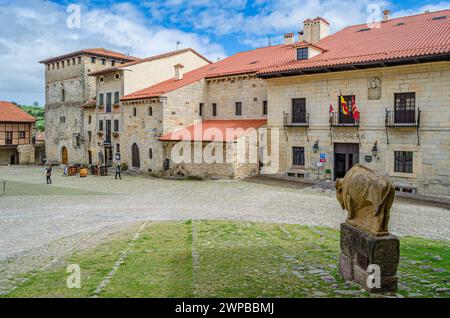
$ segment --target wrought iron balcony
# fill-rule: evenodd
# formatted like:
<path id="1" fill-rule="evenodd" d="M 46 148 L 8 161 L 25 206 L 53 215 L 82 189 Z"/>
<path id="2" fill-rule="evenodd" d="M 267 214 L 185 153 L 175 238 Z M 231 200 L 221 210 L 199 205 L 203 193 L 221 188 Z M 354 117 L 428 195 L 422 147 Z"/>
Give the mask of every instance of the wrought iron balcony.
<path id="1" fill-rule="evenodd" d="M 349 115 L 345 115 L 341 113 L 337 112 L 333 112 L 329 114 L 330 117 L 329 122 L 331 127 L 359 127 L 359 120 L 355 119 L 351 113 Z"/>
<path id="2" fill-rule="evenodd" d="M 287 127 L 308 127 L 309 125 L 309 113 L 304 112 L 301 112 L 297 113 L 284 113 L 284 126 Z"/>
<path id="3" fill-rule="evenodd" d="M 420 116 L 421 112 L 420 109 L 415 110 L 398 110 L 390 111 L 386 109 L 385 123 L 386 127 L 420 127 Z"/>

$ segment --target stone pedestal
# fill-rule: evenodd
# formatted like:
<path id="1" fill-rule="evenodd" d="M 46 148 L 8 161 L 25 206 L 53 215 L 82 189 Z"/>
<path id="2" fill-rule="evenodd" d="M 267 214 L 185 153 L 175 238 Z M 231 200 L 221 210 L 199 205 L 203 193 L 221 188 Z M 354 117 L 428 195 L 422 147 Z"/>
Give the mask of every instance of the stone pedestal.
<path id="1" fill-rule="evenodd" d="M 353 281 L 359 284 L 368 291 L 375 292 L 392 292 L 397 290 L 397 283 L 398 279 L 396 274 L 400 255 L 399 249 L 400 245 L 398 238 L 392 235 L 379 237 L 373 236 L 360 230 L 353 226 L 346 223 L 341 223 L 340 242 L 341 251 L 340 262 L 340 273 L 346 281 Z M 380 266 L 381 280 L 381 284 L 380 288 L 370 288 L 367 284 L 367 280 L 370 274 L 366 269 L 372 264 Z"/>

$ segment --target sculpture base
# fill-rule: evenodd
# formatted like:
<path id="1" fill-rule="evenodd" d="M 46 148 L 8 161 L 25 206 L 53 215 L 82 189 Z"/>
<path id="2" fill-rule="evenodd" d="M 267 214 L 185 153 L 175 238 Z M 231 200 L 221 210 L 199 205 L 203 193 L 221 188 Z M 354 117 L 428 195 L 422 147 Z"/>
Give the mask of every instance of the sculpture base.
<path id="1" fill-rule="evenodd" d="M 347 223 L 341 223 L 340 242 L 341 251 L 340 262 L 340 273 L 346 281 L 354 281 L 370 292 L 393 292 L 397 290 L 397 271 L 400 255 L 399 249 L 400 243 L 397 237 L 390 235 L 380 237 L 371 235 Z M 367 267 L 372 264 L 379 266 L 381 275 L 379 287 L 374 287 L 368 286 L 367 281 L 371 274 L 367 272 Z"/>

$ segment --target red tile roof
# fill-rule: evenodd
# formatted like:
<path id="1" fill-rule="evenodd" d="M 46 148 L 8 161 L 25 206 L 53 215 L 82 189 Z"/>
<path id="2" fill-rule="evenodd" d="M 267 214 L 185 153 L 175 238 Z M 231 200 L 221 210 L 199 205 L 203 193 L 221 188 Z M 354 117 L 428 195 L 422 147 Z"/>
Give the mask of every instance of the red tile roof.
<path id="1" fill-rule="evenodd" d="M 84 55 L 91 55 L 95 56 L 102 57 L 117 59 L 122 61 L 129 62 L 139 60 L 139 58 L 127 55 L 117 52 L 109 50 L 102 48 L 92 48 L 88 49 L 85 49 L 78 51 L 50 58 L 39 62 L 45 64 L 57 61 L 66 59 L 77 56 Z"/>
<path id="2" fill-rule="evenodd" d="M 191 51 L 192 52 L 197 55 L 201 58 L 205 60 L 206 62 L 211 63 L 211 61 L 206 58 L 196 51 L 191 48 L 187 48 L 185 49 L 179 50 L 165 53 L 145 58 L 126 63 L 118 65 L 119 66 L 107 68 L 96 72 L 95 72 L 88 74 L 91 76 L 95 76 L 112 72 L 122 69 L 126 67 L 142 63 L 156 60 L 173 56 L 187 52 Z"/>
<path id="3" fill-rule="evenodd" d="M 255 73 L 259 70 L 268 66 L 277 65 L 290 61 L 294 53 L 292 47 L 288 45 L 273 46 L 265 47 L 249 51 L 241 52 L 217 62 L 199 68 L 184 74 L 183 79 L 177 81 L 173 78 L 150 87 L 125 96 L 120 100 L 130 100 L 143 98 L 156 97 L 204 78 L 208 78 L 233 75 Z"/>
<path id="4" fill-rule="evenodd" d="M 202 79 L 223 76 L 254 73 L 264 75 L 286 71 L 317 69 L 335 66 L 351 65 L 370 62 L 395 60 L 407 57 L 416 57 L 443 54 L 450 54 L 450 10 L 428 13 L 400 18 L 381 23 L 381 28 L 367 30 L 367 25 L 357 25 L 348 27 L 313 44 L 308 44 L 324 52 L 307 60 L 296 61 L 296 48 L 307 44 L 302 42 L 293 44 L 264 47 L 250 51 L 238 53 L 223 60 L 186 73 L 181 80 L 171 79 L 122 97 L 123 101 L 146 98 L 157 97 L 174 90 Z M 447 19 L 433 20 L 433 18 L 448 15 Z M 322 17 L 310 21 L 319 20 L 327 21 Z"/>
<path id="5" fill-rule="evenodd" d="M 17 106 L 9 102 L 4 101 L 0 101 L 0 122 L 9 122 L 28 123 L 32 123 L 37 122 L 35 118 L 24 111 Z"/>
<path id="6" fill-rule="evenodd" d="M 450 53 L 450 9 L 446 10 L 393 19 L 387 22 L 381 22 L 381 28 L 374 28 L 370 29 L 365 24 L 346 27 L 342 30 L 314 44 L 327 51 L 308 60 L 296 61 L 293 55 L 290 61 L 259 70 L 259 74 L 298 70 L 304 70 L 346 65 L 352 65 L 365 63 L 435 55 Z M 447 18 L 439 19 L 432 18 L 447 16 Z"/>
<path id="7" fill-rule="evenodd" d="M 160 137 L 159 141 L 200 141 L 209 142 L 213 141 L 218 142 L 231 142 L 249 133 L 253 130 L 261 127 L 265 125 L 267 121 L 266 119 L 251 119 L 249 120 L 205 120 L 197 124 L 176 130 Z"/>

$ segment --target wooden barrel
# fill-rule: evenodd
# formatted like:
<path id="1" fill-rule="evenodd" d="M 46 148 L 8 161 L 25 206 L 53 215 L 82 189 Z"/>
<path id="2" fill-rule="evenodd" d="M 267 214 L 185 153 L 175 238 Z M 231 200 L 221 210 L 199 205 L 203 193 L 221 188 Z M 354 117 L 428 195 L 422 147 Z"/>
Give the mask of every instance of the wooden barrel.
<path id="1" fill-rule="evenodd" d="M 70 166 L 69 169 L 69 175 L 71 176 L 75 176 L 77 174 L 78 170 L 79 169 L 75 166 Z"/>
<path id="2" fill-rule="evenodd" d="M 87 177 L 88 173 L 88 169 L 86 168 L 81 168 L 79 171 L 80 178 L 81 177 Z"/>

